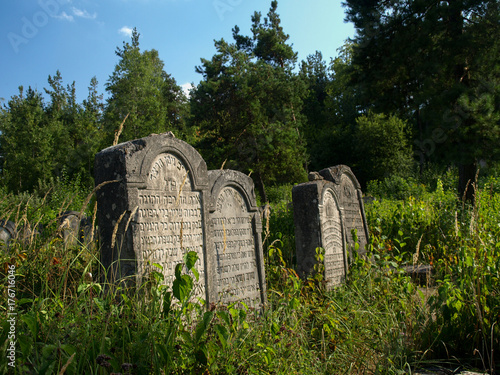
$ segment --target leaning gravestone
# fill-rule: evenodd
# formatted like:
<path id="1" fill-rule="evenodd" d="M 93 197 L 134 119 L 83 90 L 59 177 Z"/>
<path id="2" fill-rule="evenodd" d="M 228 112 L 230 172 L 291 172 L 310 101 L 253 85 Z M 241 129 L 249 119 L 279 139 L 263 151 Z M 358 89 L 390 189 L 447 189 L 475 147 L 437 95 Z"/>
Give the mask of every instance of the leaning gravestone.
<path id="1" fill-rule="evenodd" d="M 323 269 L 327 290 L 344 282 L 346 277 L 347 269 L 347 258 L 345 253 L 342 214 L 340 208 L 335 184 L 313 175 L 313 181 L 295 186 L 292 191 L 295 227 L 297 268 L 300 277 L 305 278 L 314 273 L 314 265 L 318 263 L 317 254 L 317 249 L 321 247 L 324 251 Z"/>
<path id="2" fill-rule="evenodd" d="M 183 261 L 184 254 L 189 251 L 196 251 L 199 257 L 196 267 L 200 275 L 200 281 L 196 287 L 196 296 L 205 298 L 208 304 L 215 300 L 214 289 L 211 275 L 214 275 L 211 242 L 207 240 L 207 229 L 208 177 L 206 164 L 198 152 L 188 144 L 175 138 L 171 132 L 159 135 L 153 135 L 105 149 L 96 155 L 95 166 L 95 180 L 97 186 L 104 184 L 97 190 L 98 214 L 102 263 L 108 270 L 108 279 L 115 281 L 131 277 L 138 283 L 152 270 L 161 271 L 153 265 L 161 265 L 165 284 L 172 285 L 176 265 Z"/>
<path id="3" fill-rule="evenodd" d="M 344 165 L 337 166 L 324 169 L 318 173 L 326 180 L 333 182 L 336 186 L 337 195 L 339 199 L 339 203 L 343 218 L 345 237 L 351 256 L 354 245 L 352 230 L 356 230 L 359 247 L 358 253 L 361 255 L 366 255 L 366 247 L 369 237 L 368 227 L 365 214 L 362 195 L 361 186 L 353 173 L 349 167 Z"/>
<path id="4" fill-rule="evenodd" d="M 222 303 L 227 304 L 237 301 L 242 301 L 253 307 L 265 303 L 265 282 L 262 243 L 261 237 L 262 227 L 260 216 L 256 201 L 253 182 L 251 178 L 239 172 L 230 170 L 208 171 L 209 183 L 211 190 L 209 210 L 210 210 L 210 237 L 213 242 L 213 249 L 215 253 L 215 277 L 214 284 L 217 289 L 217 296 Z"/>

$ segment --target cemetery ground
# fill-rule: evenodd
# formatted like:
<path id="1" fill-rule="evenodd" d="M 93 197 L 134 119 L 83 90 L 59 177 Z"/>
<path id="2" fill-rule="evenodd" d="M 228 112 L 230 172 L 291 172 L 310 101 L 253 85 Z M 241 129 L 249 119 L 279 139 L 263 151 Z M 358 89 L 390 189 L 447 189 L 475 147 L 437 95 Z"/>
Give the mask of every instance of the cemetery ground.
<path id="1" fill-rule="evenodd" d="M 197 268 L 196 255 L 189 251 L 184 258 L 186 267 L 178 272 L 172 285 L 162 286 L 162 270 L 153 271 L 143 284 L 133 289 L 108 286 L 94 241 L 81 245 L 63 240 L 57 218 L 63 211 L 83 212 L 95 224 L 95 196 L 76 181 L 56 180 L 51 186 L 41 187 L 38 195 L 14 195 L 1 192 L 0 219 L 14 221 L 19 235 L 0 251 L 0 308 L 2 317 L 0 331 L 0 373 L 35 374 L 373 374 L 458 373 L 473 370 L 494 373 L 500 347 L 500 179 L 490 177 L 479 181 L 475 206 L 471 207 L 456 198 L 456 174 L 450 173 L 425 184 L 392 179 L 370 184 L 366 193 L 374 197 L 365 207 L 370 233 L 368 260 L 354 255 L 350 262 L 347 282 L 330 291 L 325 291 L 321 268 L 322 251 L 318 248 L 316 274 L 303 281 L 296 274 L 294 226 L 291 204 L 291 186 L 273 188 L 269 193 L 271 204 L 270 216 L 262 220 L 268 303 L 263 310 L 248 309 L 242 304 L 206 306 L 190 297 L 196 273 L 186 271 Z M 404 270 L 406 266 L 432 264 L 433 275 L 422 282 L 413 281 Z M 10 343 L 15 340 L 14 362 L 8 358 Z M 10 313 L 14 320 L 14 326 L 5 318 Z M 95 238 L 95 230 L 86 234 Z"/>

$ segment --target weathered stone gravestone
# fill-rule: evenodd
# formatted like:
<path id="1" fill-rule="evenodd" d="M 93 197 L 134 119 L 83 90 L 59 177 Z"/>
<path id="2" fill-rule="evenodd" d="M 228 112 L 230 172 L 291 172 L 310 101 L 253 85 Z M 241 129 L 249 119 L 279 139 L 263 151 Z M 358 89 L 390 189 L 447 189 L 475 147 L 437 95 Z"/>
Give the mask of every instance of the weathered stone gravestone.
<path id="1" fill-rule="evenodd" d="M 7 250 L 9 247 L 10 240 L 17 237 L 17 233 L 15 223 L 11 221 L 5 220 L 0 220 L 0 248 Z"/>
<path id="2" fill-rule="evenodd" d="M 176 265 L 182 262 L 184 254 L 189 251 L 196 251 L 199 257 L 196 267 L 200 274 L 200 281 L 197 285 L 195 295 L 206 299 L 208 303 L 215 301 L 215 289 L 213 285 L 214 268 L 211 243 L 207 238 L 207 229 L 208 177 L 206 164 L 198 152 L 188 144 L 175 138 L 171 133 L 153 135 L 105 149 L 96 155 L 95 168 L 96 186 L 111 181 L 115 181 L 102 186 L 97 190 L 98 212 L 102 263 L 108 270 L 108 280 L 115 281 L 131 276 L 138 283 L 152 270 L 161 271 L 153 265 L 161 265 L 165 284 L 172 285 Z"/>
<path id="3" fill-rule="evenodd" d="M 16 241 L 23 246 L 28 246 L 32 245 L 34 241 L 38 238 L 43 227 L 40 225 L 33 227 L 27 222 L 23 225 L 16 226 L 14 222 L 7 220 L 0 220 L 0 248 L 7 250 L 12 246 L 12 240 Z"/>
<path id="4" fill-rule="evenodd" d="M 316 249 L 320 248 L 324 249 L 323 269 L 327 290 L 344 282 L 347 274 L 347 260 L 344 243 L 344 235 L 342 213 L 339 207 L 339 201 L 335 184 L 319 178 L 313 181 L 295 186 L 292 191 L 295 227 L 297 268 L 300 277 L 305 278 L 314 273 L 314 265 L 319 263 Z"/>
<path id="5" fill-rule="evenodd" d="M 214 284 L 217 288 L 218 300 L 225 304 L 240 301 L 252 306 L 263 304 L 266 298 L 265 279 L 261 233 L 262 227 L 260 215 L 256 202 L 253 180 L 240 172 L 229 170 L 208 171 L 211 194 L 209 209 L 210 213 L 210 237 L 213 242 L 215 261 L 215 277 Z"/>
<path id="6" fill-rule="evenodd" d="M 225 170 L 208 172 L 206 164 L 197 151 L 186 143 L 177 139 L 171 133 L 150 136 L 105 149 L 96 155 L 95 170 L 96 185 L 100 186 L 97 191 L 98 213 L 102 263 L 108 271 L 108 280 L 115 282 L 128 278 L 138 283 L 152 270 L 160 271 L 156 265 L 161 266 L 165 285 L 172 285 L 176 265 L 182 262 L 185 252 L 196 251 L 200 259 L 196 266 L 200 274 L 200 281 L 197 286 L 195 296 L 204 298 L 208 304 L 220 301 L 225 304 L 241 301 L 255 307 L 264 303 L 266 297 L 261 234 L 262 228 L 255 197 L 253 181 L 240 172 Z"/>
<path id="7" fill-rule="evenodd" d="M 80 222 L 80 212 L 76 211 L 65 211 L 58 219 L 58 223 L 61 233 L 63 240 L 65 246 L 77 246 L 79 238 Z"/>
<path id="8" fill-rule="evenodd" d="M 361 186 L 353 173 L 349 167 L 344 165 L 337 166 L 321 170 L 319 173 L 325 180 L 333 182 L 336 186 L 337 195 L 339 199 L 339 203 L 343 218 L 345 240 L 346 240 L 351 256 L 354 245 L 352 230 L 356 229 L 357 235 L 357 241 L 359 245 L 358 253 L 361 255 L 366 255 L 366 247 L 369 237 L 368 227 L 365 215 Z"/>
<path id="9" fill-rule="evenodd" d="M 66 211 L 58 217 L 58 225 L 65 247 L 79 246 L 87 250 L 92 251 L 95 249 L 95 237 L 92 217 L 87 217 L 84 215 L 80 218 L 80 211 Z"/>

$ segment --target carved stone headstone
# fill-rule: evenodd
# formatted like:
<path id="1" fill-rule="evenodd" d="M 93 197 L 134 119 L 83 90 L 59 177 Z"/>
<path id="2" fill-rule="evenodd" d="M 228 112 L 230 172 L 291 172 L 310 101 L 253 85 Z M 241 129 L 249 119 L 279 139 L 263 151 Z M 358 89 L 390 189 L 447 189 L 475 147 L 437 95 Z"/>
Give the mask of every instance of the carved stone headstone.
<path id="1" fill-rule="evenodd" d="M 10 240 L 17 237 L 17 233 L 15 223 L 11 221 L 0 220 L 0 248 L 7 250 L 9 247 Z"/>
<path id="2" fill-rule="evenodd" d="M 65 246 L 76 246 L 79 240 L 80 220 L 80 212 L 76 211 L 65 211 L 58 219 L 58 223 L 61 233 L 63 240 Z"/>
<path id="3" fill-rule="evenodd" d="M 369 237 L 368 227 L 365 215 L 361 186 L 353 173 L 349 167 L 344 165 L 339 165 L 334 167 L 323 169 L 319 173 L 325 180 L 333 182 L 336 186 L 337 195 L 339 199 L 339 203 L 343 216 L 345 234 L 345 238 L 349 248 L 349 251 L 352 255 L 353 243 L 352 229 L 356 229 L 359 247 L 358 251 L 360 255 L 366 254 L 366 247 Z"/>
<path id="4" fill-rule="evenodd" d="M 327 290 L 344 282 L 347 270 L 347 258 L 345 253 L 343 232 L 342 214 L 339 208 L 337 193 L 335 184 L 315 177 L 313 181 L 295 186 L 292 191 L 295 227 L 297 265 L 299 276 L 305 278 L 314 273 L 314 265 L 318 263 L 316 248 L 324 249 L 323 269 Z"/>
<path id="5" fill-rule="evenodd" d="M 200 261 L 195 265 L 200 274 L 200 281 L 196 288 L 196 295 L 206 299 L 208 303 L 215 300 L 212 275 L 214 274 L 211 242 L 207 238 L 207 227 L 208 179 L 206 163 L 197 151 L 185 142 L 177 139 L 170 133 L 153 135 L 105 149 L 96 155 L 95 168 L 95 177 L 96 185 L 104 184 L 97 190 L 98 212 L 102 263 L 109 269 L 108 277 L 111 281 L 131 277 L 137 282 L 152 269 L 160 271 L 154 264 L 162 266 L 165 284 L 172 285 L 176 264 L 182 262 L 184 254 L 189 251 L 196 251 Z"/>
<path id="6" fill-rule="evenodd" d="M 216 286 L 218 299 L 226 304 L 238 301 L 242 301 L 253 307 L 265 303 L 265 278 L 261 235 L 262 229 L 260 216 L 256 201 L 253 180 L 240 172 L 229 170 L 208 171 L 211 189 L 209 226 L 215 254 L 215 275 L 214 285 Z"/>

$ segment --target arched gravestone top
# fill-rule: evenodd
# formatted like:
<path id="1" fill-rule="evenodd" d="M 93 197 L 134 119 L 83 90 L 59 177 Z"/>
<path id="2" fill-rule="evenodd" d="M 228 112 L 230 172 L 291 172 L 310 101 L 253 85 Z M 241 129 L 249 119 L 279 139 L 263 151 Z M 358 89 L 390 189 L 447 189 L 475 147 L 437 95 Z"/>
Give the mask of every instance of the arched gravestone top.
<path id="1" fill-rule="evenodd" d="M 369 233 L 363 203 L 361 187 L 357 179 L 352 171 L 348 166 L 341 165 L 320 170 L 319 175 L 328 181 L 333 182 L 336 186 L 337 195 L 339 198 L 339 203 L 343 216 L 346 242 L 349 244 L 349 252 L 352 253 L 353 243 L 352 230 L 356 229 L 358 238 L 359 248 L 359 254 L 362 255 L 366 254 L 366 246 L 369 240 Z"/>
<path id="2" fill-rule="evenodd" d="M 100 181 L 108 181 L 101 175 L 105 173 L 105 177 L 109 177 L 110 161 L 120 162 L 121 170 L 114 173 L 116 179 L 122 179 L 127 183 L 135 183 L 142 187 L 147 182 L 147 178 L 155 159 L 159 154 L 166 153 L 171 153 L 179 157 L 189 171 L 192 179 L 193 188 L 198 190 L 203 189 L 208 187 L 207 167 L 205 162 L 199 153 L 191 146 L 187 143 L 178 139 L 170 132 L 162 134 L 153 134 L 146 137 L 106 148 L 99 153 L 101 159 L 106 161 L 104 168 L 100 165 L 100 169 L 96 171 L 96 178 Z"/>
<path id="3" fill-rule="evenodd" d="M 206 163 L 195 149 L 186 143 L 175 138 L 172 133 L 153 135 L 105 149 L 96 155 L 95 166 L 95 180 L 97 185 L 107 181 L 120 181 L 102 186 L 97 192 L 98 206 L 98 218 L 101 241 L 101 257 L 103 263 L 110 271 L 112 281 L 132 276 L 137 282 L 152 269 L 160 271 L 154 264 L 160 264 L 166 285 L 172 285 L 176 264 L 182 262 L 184 254 L 188 251 L 197 251 L 199 258 L 196 267 L 200 274 L 200 282 L 197 286 L 196 295 L 210 302 L 214 297 L 210 278 L 205 278 L 207 274 L 212 274 L 213 260 L 206 255 L 211 253 L 207 239 L 207 229 L 208 177 Z"/>
<path id="4" fill-rule="evenodd" d="M 210 231 L 210 238 L 213 244 L 215 263 L 214 285 L 217 289 L 217 297 L 222 303 L 227 304 L 237 301 L 242 301 L 253 307 L 264 304 L 266 299 L 265 276 L 261 235 L 262 227 L 259 211 L 257 206 L 253 182 L 251 178 L 239 172 L 231 170 L 217 170 L 208 172 L 210 188 L 210 200 L 209 205 L 210 217 L 209 221 Z"/>
<path id="5" fill-rule="evenodd" d="M 296 246 L 297 268 L 298 273 L 301 278 L 306 278 L 314 273 L 314 265 L 318 263 L 316 249 L 324 248 L 324 274 L 327 290 L 344 282 L 347 274 L 347 260 L 344 242 L 342 214 L 339 205 L 335 184 L 325 180 L 318 179 L 311 182 L 294 186 L 292 193 L 294 212 Z"/>

